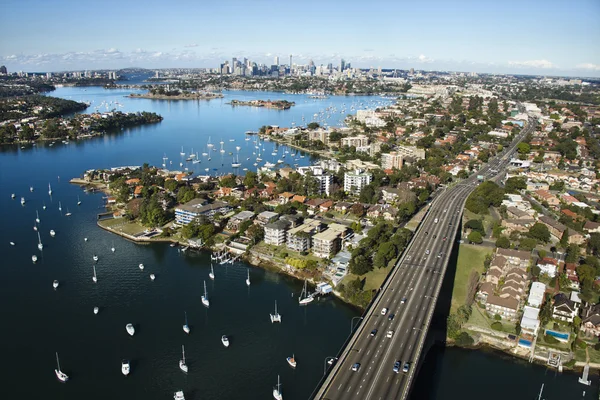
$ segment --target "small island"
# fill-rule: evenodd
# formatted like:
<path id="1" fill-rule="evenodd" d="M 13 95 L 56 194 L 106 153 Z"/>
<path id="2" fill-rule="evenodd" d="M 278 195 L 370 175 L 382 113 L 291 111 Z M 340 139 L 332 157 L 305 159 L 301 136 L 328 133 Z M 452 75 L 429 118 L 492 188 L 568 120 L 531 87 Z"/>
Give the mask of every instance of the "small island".
<path id="1" fill-rule="evenodd" d="M 255 100 L 247 101 L 233 100 L 229 103 L 233 106 L 245 106 L 258 107 L 271 108 L 281 110 L 289 109 L 296 104 L 294 102 L 290 102 L 286 100 L 277 100 L 273 101 L 269 100 L 265 101 L 266 100 Z"/>
<path id="2" fill-rule="evenodd" d="M 223 97 L 222 93 L 217 93 L 204 91 L 198 92 L 194 91 L 192 92 L 184 90 L 170 90 L 167 88 L 160 87 L 156 88 L 152 88 L 146 93 L 137 94 L 132 93 L 126 97 L 159 100 L 209 100 Z"/>

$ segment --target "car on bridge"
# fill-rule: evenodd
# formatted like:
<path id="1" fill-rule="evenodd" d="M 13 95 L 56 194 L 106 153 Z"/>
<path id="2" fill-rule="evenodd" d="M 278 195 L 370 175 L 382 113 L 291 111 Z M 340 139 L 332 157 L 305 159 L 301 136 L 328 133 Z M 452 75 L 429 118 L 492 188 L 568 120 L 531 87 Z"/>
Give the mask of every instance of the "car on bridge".
<path id="1" fill-rule="evenodd" d="M 405 362 L 405 363 L 402 370 L 405 374 L 406 373 L 409 371 L 410 367 L 410 366 L 409 362 Z"/>
<path id="2" fill-rule="evenodd" d="M 357 372 L 360 368 L 361 364 L 360 363 L 357 363 L 353 364 L 353 365 L 351 369 L 353 370 L 351 371 Z"/>
<path id="3" fill-rule="evenodd" d="M 370 334 L 371 337 L 374 337 L 377 333 L 377 329 L 373 329 Z"/>
<path id="4" fill-rule="evenodd" d="M 396 314 L 391 313 L 393 314 L 391 314 L 388 316 L 388 320 L 392 321 L 394 319 L 395 315 Z"/>
<path id="5" fill-rule="evenodd" d="M 406 296 L 405 298 L 404 296 L 401 300 L 401 304 L 405 304 L 407 300 Z"/>
<path id="6" fill-rule="evenodd" d="M 389 330 L 387 333 L 386 337 L 388 338 L 392 338 L 394 333 L 394 331 L 393 330 Z"/>
<path id="7" fill-rule="evenodd" d="M 393 372 L 398 373 L 399 373 L 400 367 L 400 361 L 397 361 L 394 363 Z"/>
<path id="8" fill-rule="evenodd" d="M 381 315 L 386 315 L 388 311 L 388 308 L 386 307 L 381 310 Z"/>

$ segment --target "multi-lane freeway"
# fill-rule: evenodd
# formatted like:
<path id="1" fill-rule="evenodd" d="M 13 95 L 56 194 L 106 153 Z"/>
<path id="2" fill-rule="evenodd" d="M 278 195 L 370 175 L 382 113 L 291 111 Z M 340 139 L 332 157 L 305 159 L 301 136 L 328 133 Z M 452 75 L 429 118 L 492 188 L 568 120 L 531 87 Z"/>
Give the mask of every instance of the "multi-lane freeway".
<path id="1" fill-rule="evenodd" d="M 420 355 L 443 279 L 462 214 L 464 203 L 470 193 L 478 184 L 477 178 L 473 176 L 437 195 L 431 204 L 428 212 L 407 248 L 397 263 L 353 335 L 346 345 L 315 395 L 316 399 L 406 399 L 410 391 L 411 384 L 419 362 Z M 495 176 L 506 167 L 518 144 L 533 128 L 533 123 L 529 123 L 503 154 L 490 160 L 476 175 L 482 175 L 487 179 Z"/>

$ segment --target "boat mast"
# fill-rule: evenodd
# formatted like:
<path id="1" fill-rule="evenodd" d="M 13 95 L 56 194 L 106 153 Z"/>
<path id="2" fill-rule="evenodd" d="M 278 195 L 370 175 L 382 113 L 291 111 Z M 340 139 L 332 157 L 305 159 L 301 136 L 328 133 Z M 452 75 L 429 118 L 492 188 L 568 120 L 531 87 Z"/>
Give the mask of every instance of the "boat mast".
<path id="1" fill-rule="evenodd" d="M 60 373 L 61 371 L 59 361 L 58 353 L 56 351 L 55 355 L 56 353 L 57 367 L 59 368 L 57 368 Z"/>

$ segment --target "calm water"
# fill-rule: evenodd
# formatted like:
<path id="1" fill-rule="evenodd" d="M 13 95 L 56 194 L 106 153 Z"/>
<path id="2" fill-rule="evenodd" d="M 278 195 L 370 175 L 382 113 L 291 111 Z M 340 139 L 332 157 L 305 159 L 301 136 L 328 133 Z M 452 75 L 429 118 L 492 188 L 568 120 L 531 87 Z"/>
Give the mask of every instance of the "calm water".
<path id="1" fill-rule="evenodd" d="M 173 168 L 179 167 L 181 146 L 202 153 L 210 137 L 218 150 L 222 139 L 226 155 L 213 154 L 211 162 L 184 165 L 197 174 L 219 174 L 231 171 L 229 152 L 238 153 L 244 168 L 254 169 L 254 142 L 245 140 L 244 132 L 268 124 L 287 126 L 313 120 L 328 118 L 328 125 L 337 125 L 351 109 L 378 105 L 379 99 L 366 97 L 333 97 L 323 100 L 273 93 L 228 92 L 223 100 L 164 102 L 122 97 L 130 92 L 97 88 L 60 88 L 51 95 L 93 102 L 87 113 L 104 103 L 118 101 L 120 111 L 154 111 L 166 117 L 162 123 L 124 131 L 118 134 L 52 146 L 45 144 L 28 148 L 6 147 L 0 149 L 0 212 L 3 220 L 0 238 L 3 260 L 0 264 L 0 342 L 2 346 L 2 398 L 101 399 L 115 398 L 168 399 L 179 388 L 191 399 L 268 399 L 280 373 L 286 399 L 307 399 L 323 373 L 324 357 L 335 355 L 348 334 L 351 319 L 359 312 L 332 298 L 301 309 L 291 295 L 300 293 L 301 283 L 257 268 L 250 268 L 252 284 L 248 289 L 244 282 L 248 265 L 215 266 L 216 282 L 208 280 L 210 262 L 207 254 L 182 254 L 167 245 L 136 245 L 103 231 L 95 225 L 96 215 L 102 208 L 102 194 L 86 194 L 67 181 L 88 169 L 147 163 L 159 165 L 165 155 Z M 555 389 L 545 391 L 547 399 L 579 398 L 583 388 L 572 375 L 555 375 L 541 368 L 477 352 L 452 349 L 430 352 L 416 383 L 414 399 L 533 398 L 542 382 L 569 389 L 554 398 Z M 225 105 L 232 99 L 288 99 L 298 103 L 292 110 L 280 111 Z M 305 165 L 311 161 L 308 156 L 290 162 L 291 154 L 280 148 L 277 156 L 270 156 L 275 144 L 265 142 L 264 161 L 273 161 L 285 154 L 287 163 Z M 62 369 L 72 378 L 66 385 L 56 382 L 54 352 L 59 351 Z M 178 368 L 181 345 L 185 345 L 190 372 L 185 376 Z M 269 320 L 276 299 L 284 323 L 273 326 Z M 41 220 L 39 231 L 45 249 L 38 251 L 34 227 L 37 209 Z M 126 378 L 121 375 L 120 362 L 124 357 L 132 361 L 132 373 Z M 200 299 L 206 279 L 212 308 L 203 309 Z M 299 368 L 291 370 L 284 359 L 294 352 Z M 192 334 L 187 337 L 182 330 L 186 310 Z M 98 255 L 96 285 L 92 281 L 93 254 Z M 130 338 L 124 329 L 127 322 L 136 325 L 136 335 Z M 230 335 L 231 346 L 226 350 L 219 341 L 222 334 Z M 61 281 L 58 290 L 51 288 L 53 279 Z M 471 381 L 479 390 L 464 390 Z M 35 265 L 30 260 L 34 253 L 40 258 Z M 100 314 L 93 315 L 93 306 L 100 306 Z M 18 202 L 22 195 L 27 201 L 24 207 Z M 52 197 L 47 194 L 49 181 L 53 190 Z M 148 276 L 151 272 L 157 276 L 153 283 Z M 50 228 L 57 232 L 53 239 L 49 234 Z M 144 272 L 138 269 L 139 262 L 145 265 Z M 495 383 L 491 376 L 503 377 Z M 77 207 L 77 195 L 83 203 Z"/>

